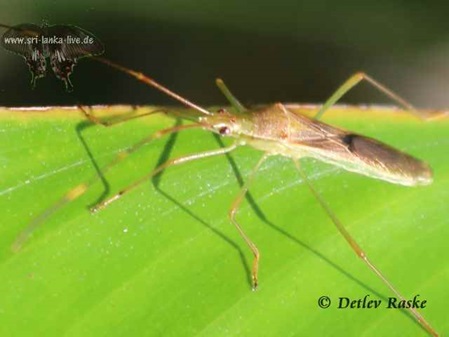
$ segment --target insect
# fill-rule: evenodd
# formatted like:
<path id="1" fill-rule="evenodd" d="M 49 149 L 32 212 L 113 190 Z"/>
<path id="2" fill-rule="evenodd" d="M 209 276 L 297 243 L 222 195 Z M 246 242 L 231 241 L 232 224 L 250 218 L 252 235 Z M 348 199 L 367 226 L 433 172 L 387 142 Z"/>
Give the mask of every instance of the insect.
<path id="1" fill-rule="evenodd" d="M 213 112 L 199 106 L 165 87 L 146 75 L 122 66 L 104 58 L 96 57 L 94 59 L 131 76 L 142 82 L 159 90 L 199 113 L 200 117 L 192 124 L 180 125 L 161 130 L 139 142 L 126 151 L 119 154 L 117 158 L 103 168 L 101 172 L 106 172 L 129 154 L 136 151 L 144 145 L 166 135 L 189 129 L 198 128 L 213 132 L 221 136 L 236 139 L 232 145 L 215 150 L 197 153 L 169 160 L 148 174 L 92 208 L 92 212 L 99 211 L 130 192 L 142 183 L 169 167 L 186 163 L 199 159 L 227 154 L 239 147 L 247 145 L 264 152 L 231 205 L 229 212 L 229 218 L 251 251 L 254 256 L 251 273 L 253 289 L 257 289 L 260 254 L 256 245 L 248 236 L 236 218 L 238 210 L 254 178 L 255 174 L 269 156 L 279 155 L 291 158 L 303 179 L 319 203 L 356 254 L 400 300 L 406 300 L 375 265 L 345 228 L 323 198 L 313 186 L 302 169 L 299 160 L 306 157 L 311 157 L 353 172 L 392 183 L 407 186 L 427 185 L 432 183 L 432 171 L 427 164 L 409 155 L 371 138 L 334 127 L 319 120 L 325 112 L 339 100 L 343 95 L 360 82 L 365 80 L 413 113 L 417 110 L 390 90 L 364 73 L 356 73 L 340 86 L 332 96 L 326 101 L 313 118 L 293 113 L 285 105 L 278 103 L 265 107 L 251 110 L 244 107 L 235 97 L 221 79 L 217 79 L 217 85 L 234 109 L 235 113 L 224 110 Z M 85 193 L 96 179 L 77 185 L 52 206 L 31 221 L 13 244 L 13 250 L 17 251 L 41 223 L 57 210 Z M 435 330 L 415 308 L 406 308 L 410 313 L 428 333 L 434 336 L 438 335 Z M 80 107 L 87 118 L 94 123 L 110 127 L 115 124 L 102 121 L 85 109 Z"/>
<path id="2" fill-rule="evenodd" d="M 46 73 L 46 59 L 50 58 L 51 67 L 56 77 L 64 82 L 67 91 L 73 91 L 73 86 L 70 79 L 74 67 L 79 59 L 92 56 L 101 55 L 104 51 L 103 44 L 91 33 L 79 27 L 70 25 L 48 25 L 44 23 L 41 27 L 34 24 L 22 24 L 12 27 L 4 25 L 0 25 L 2 27 L 9 28 L 2 36 L 1 44 L 7 50 L 22 56 L 27 64 L 31 73 L 31 85 L 35 89 L 37 79 L 44 77 Z"/>

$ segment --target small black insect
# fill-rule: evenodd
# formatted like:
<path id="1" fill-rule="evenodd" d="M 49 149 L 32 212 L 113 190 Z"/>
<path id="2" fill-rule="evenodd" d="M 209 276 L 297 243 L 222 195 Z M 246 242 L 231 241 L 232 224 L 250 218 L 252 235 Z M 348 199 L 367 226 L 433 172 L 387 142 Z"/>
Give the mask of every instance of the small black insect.
<path id="1" fill-rule="evenodd" d="M 67 91 L 73 91 L 73 86 L 69 78 L 78 59 L 85 57 L 100 55 L 104 52 L 104 46 L 93 34 L 79 27 L 71 25 L 50 25 L 44 24 L 40 26 L 33 24 L 21 24 L 10 28 L 3 34 L 1 41 L 2 46 L 7 50 L 24 57 L 32 76 L 31 81 L 32 87 L 35 88 L 37 79 L 44 77 L 46 73 L 46 60 L 49 56 L 52 69 L 56 77 L 64 81 L 65 85 Z"/>

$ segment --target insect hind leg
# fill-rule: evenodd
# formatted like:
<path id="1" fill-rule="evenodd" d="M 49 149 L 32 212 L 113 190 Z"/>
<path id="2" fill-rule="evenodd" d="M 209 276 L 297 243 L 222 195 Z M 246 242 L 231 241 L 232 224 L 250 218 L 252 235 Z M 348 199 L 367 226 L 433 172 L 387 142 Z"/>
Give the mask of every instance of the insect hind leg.
<path id="1" fill-rule="evenodd" d="M 361 72 L 357 72 L 345 81 L 331 96 L 322 106 L 313 118 L 317 120 L 321 118 L 323 114 L 345 95 L 349 91 L 354 87 L 364 80 L 404 108 L 411 113 L 420 118 L 424 118 L 417 110 L 414 106 L 394 92 L 365 73 Z"/>
<path id="2" fill-rule="evenodd" d="M 405 302 L 406 300 L 386 277 L 374 264 L 368 257 L 364 250 L 360 246 L 343 225 L 331 209 L 318 191 L 314 187 L 303 170 L 302 169 L 298 160 L 294 160 L 294 163 L 302 178 L 322 208 L 327 214 L 338 230 L 351 247 L 355 253 L 368 267 L 395 295 L 400 300 Z M 433 336 L 439 336 L 435 330 L 413 306 L 406 309 L 419 323 L 427 332 Z"/>

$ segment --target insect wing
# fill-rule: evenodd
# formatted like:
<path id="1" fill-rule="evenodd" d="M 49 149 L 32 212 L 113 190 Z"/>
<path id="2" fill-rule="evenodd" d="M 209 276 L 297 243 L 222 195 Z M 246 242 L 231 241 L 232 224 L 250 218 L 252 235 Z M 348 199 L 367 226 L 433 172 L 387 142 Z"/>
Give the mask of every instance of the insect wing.
<path id="1" fill-rule="evenodd" d="M 36 25 L 32 24 L 20 24 L 9 29 L 3 34 L 1 43 L 3 47 L 7 50 L 20 55 L 24 57 L 31 56 L 33 47 L 35 47 L 41 44 L 40 38 L 43 32 L 42 28 Z"/>
<path id="2" fill-rule="evenodd" d="M 407 186 L 426 185 L 432 183 L 432 172 L 429 166 L 425 163 L 411 156 L 392 147 L 374 139 L 342 130 L 318 121 L 312 120 L 306 117 L 292 114 L 296 122 L 301 125 L 298 133 L 293 132 L 291 136 L 293 144 L 297 144 L 306 149 L 308 155 L 315 158 L 332 164 L 347 170 L 393 183 Z M 304 133 L 308 134 L 308 137 L 301 137 Z"/>
<path id="3" fill-rule="evenodd" d="M 37 79 L 44 77 L 46 72 L 46 51 L 41 41 L 43 31 L 41 27 L 33 24 L 22 24 L 11 28 L 3 34 L 1 42 L 2 46 L 7 50 L 17 54 L 24 58 L 28 66 L 32 76 L 31 82 L 34 89 Z"/>
<path id="4" fill-rule="evenodd" d="M 91 33 L 79 27 L 70 25 L 55 25 L 46 27 L 45 34 L 52 43 L 49 43 L 49 51 L 52 53 L 58 50 L 67 58 L 73 59 L 77 59 L 85 57 L 100 55 L 104 52 L 104 47 L 100 40 Z"/>
<path id="5" fill-rule="evenodd" d="M 47 39 L 51 66 L 56 77 L 64 81 L 67 91 L 74 89 L 69 78 L 78 59 L 85 57 L 100 55 L 104 52 L 104 46 L 93 34 L 76 26 L 62 25 L 54 25 L 46 28 L 45 35 Z"/>

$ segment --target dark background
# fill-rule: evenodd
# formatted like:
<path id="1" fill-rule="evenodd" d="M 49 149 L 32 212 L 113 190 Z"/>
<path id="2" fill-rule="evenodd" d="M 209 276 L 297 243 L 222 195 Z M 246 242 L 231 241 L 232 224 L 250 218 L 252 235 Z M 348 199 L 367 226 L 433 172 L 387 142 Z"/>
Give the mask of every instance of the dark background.
<path id="1" fill-rule="evenodd" d="M 27 23 L 73 24 L 92 32 L 103 42 L 106 48 L 105 56 L 128 67 L 145 72 L 170 88 L 200 104 L 206 105 L 226 103 L 213 83 L 216 77 L 221 76 L 243 103 L 296 102 L 322 102 L 350 75 L 359 70 L 363 70 L 388 86 L 419 107 L 440 108 L 449 107 L 449 5 L 442 1 L 391 0 L 351 1 L 303 1 L 281 0 L 276 1 L 210 0 L 185 1 L 179 0 L 152 1 L 144 0 L 132 0 L 123 2 L 101 1 L 12 1 L 0 0 L 0 22 L 11 25 Z M 108 103 L 151 104 L 173 104 L 171 99 L 104 65 L 89 59 L 80 60 L 71 78 L 76 90 L 72 93 L 66 93 L 62 82 L 56 79 L 49 68 L 45 79 L 38 80 L 36 90 L 31 89 L 29 71 L 23 59 L 2 49 L 0 53 L 0 105 L 15 106 L 42 105 L 73 105 L 78 101 L 84 104 Z M 344 101 L 352 103 L 390 103 L 387 99 L 365 84 L 353 91 Z"/>

